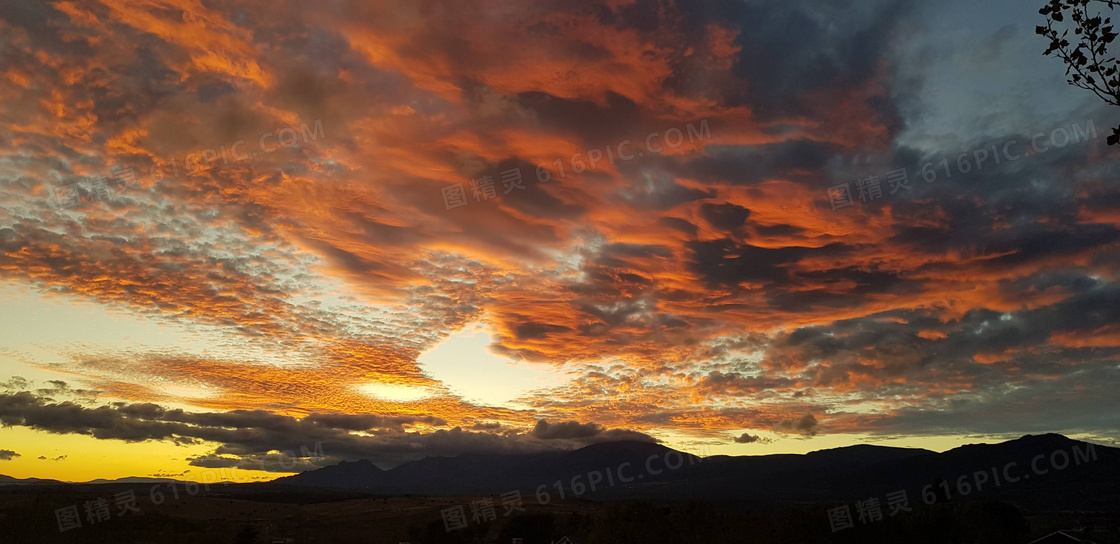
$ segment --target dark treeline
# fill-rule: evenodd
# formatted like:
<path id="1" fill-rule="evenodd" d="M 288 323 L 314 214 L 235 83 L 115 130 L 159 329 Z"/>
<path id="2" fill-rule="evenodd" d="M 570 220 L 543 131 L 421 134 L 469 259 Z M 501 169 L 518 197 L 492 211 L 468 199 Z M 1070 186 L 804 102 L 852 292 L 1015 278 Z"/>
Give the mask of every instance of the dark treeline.
<path id="1" fill-rule="evenodd" d="M 832 532 L 827 511 L 838 504 L 772 507 L 691 501 L 667 502 L 631 501 L 610 502 L 562 501 L 545 506 L 531 505 L 525 512 L 447 532 L 440 514 L 449 501 L 423 497 L 373 498 L 295 496 L 292 502 L 277 502 L 275 497 L 252 492 L 191 497 L 165 509 L 146 508 L 143 513 L 60 533 L 56 525 L 53 511 L 61 505 L 88 500 L 93 494 L 66 488 L 39 488 L 30 493 L 10 489 L 0 495 L 0 542 L 47 543 L 269 544 L 278 540 L 292 543 L 431 544 L 509 544 L 515 536 L 527 544 L 548 544 L 566 537 L 576 544 L 739 544 L 746 543 L 925 544 L 1025 544 L 1056 529 L 1070 529 L 1088 520 L 1101 528 L 1090 539 L 1098 544 L 1119 543 L 1120 514 L 1087 514 L 1083 512 L 1053 512 L 1026 516 L 1017 507 L 1001 502 L 942 503 L 916 506 L 910 511 L 863 523 L 855 516 L 853 528 Z"/>

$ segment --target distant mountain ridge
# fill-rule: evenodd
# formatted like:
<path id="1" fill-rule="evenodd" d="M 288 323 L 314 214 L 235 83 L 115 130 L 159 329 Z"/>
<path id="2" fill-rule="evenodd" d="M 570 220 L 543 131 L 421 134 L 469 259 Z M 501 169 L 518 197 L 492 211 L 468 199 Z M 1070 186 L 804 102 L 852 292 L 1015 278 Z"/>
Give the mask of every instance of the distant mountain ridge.
<path id="1" fill-rule="evenodd" d="M 271 485 L 364 492 L 382 495 L 497 495 L 516 490 L 524 496 L 546 493 L 551 497 L 578 497 L 592 500 L 641 499 L 696 499 L 737 502 L 826 501 L 860 500 L 904 489 L 913 504 L 940 492 L 938 501 L 1007 499 L 1021 502 L 1062 501 L 1085 507 L 1120 506 L 1120 449 L 1076 441 L 1055 433 L 1021 438 L 997 444 L 966 445 L 941 453 L 920 449 L 862 445 L 816 451 L 804 455 L 722 456 L 699 458 L 657 444 L 642 442 L 607 442 L 564 453 L 471 455 L 443 458 L 426 458 L 383 471 L 367 461 L 347 462 L 274 480 Z"/>
<path id="2" fill-rule="evenodd" d="M 22 479 L 12 477 L 4 475 L 0 475 L 0 485 L 90 485 L 113 484 L 137 484 L 156 483 L 185 482 L 188 480 L 178 480 L 170 478 L 134 477 L 124 477 L 116 479 L 97 479 L 84 482 L 68 482 L 51 479 L 30 478 Z"/>
<path id="3" fill-rule="evenodd" d="M 179 480 L 171 478 L 153 477 L 122 477 L 124 478 L 112 479 L 98 479 L 82 482 L 85 484 L 136 484 L 159 483 L 181 482 L 186 480 Z"/>
<path id="4" fill-rule="evenodd" d="M 26 485 L 49 484 L 64 484 L 61 481 L 48 479 L 32 478 L 20 479 L 4 475 L 0 475 L 0 485 Z"/>
<path id="5" fill-rule="evenodd" d="M 859 445 L 795 454 L 697 457 L 650 442 L 605 442 L 570 451 L 529 454 L 466 454 L 455 457 L 430 457 L 383 470 L 366 460 L 341 463 L 263 483 L 245 485 L 266 487 L 276 492 L 338 492 L 380 495 L 456 496 L 497 496 L 517 490 L 526 501 L 577 498 L 592 500 L 646 499 L 651 500 L 697 499 L 716 502 L 766 504 L 865 500 L 904 490 L 912 506 L 936 498 L 936 502 L 968 500 L 1003 500 L 1034 508 L 1120 512 L 1120 449 L 1077 441 L 1058 434 L 1029 435 L 1002 443 L 966 445 L 941 453 L 920 449 Z M 21 479 L 0 475 L 0 486 L 37 485 L 94 485 L 169 482 L 174 479 L 134 477 L 78 483 L 33 478 Z"/>

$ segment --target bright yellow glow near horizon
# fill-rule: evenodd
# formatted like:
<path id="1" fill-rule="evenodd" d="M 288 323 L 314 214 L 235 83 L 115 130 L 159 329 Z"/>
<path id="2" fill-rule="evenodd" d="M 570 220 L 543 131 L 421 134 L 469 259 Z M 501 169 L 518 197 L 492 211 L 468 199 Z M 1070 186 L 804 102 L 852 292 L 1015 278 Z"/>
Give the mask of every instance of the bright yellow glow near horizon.
<path id="1" fill-rule="evenodd" d="M 8 461 L 0 461 L 0 474 L 17 478 L 42 478 L 73 482 L 130 477 L 166 477 L 184 480 L 203 481 L 205 469 L 189 465 L 188 458 L 205 455 L 214 450 L 215 444 L 201 444 L 181 446 L 165 441 L 127 442 L 116 440 L 101 440 L 87 435 L 69 434 L 54 434 L 22 427 L 2 427 L 0 431 L 0 448 L 14 451 L 20 455 Z M 239 470 L 233 471 L 211 470 L 207 480 L 213 477 L 220 481 L 225 474 L 230 480 L 245 481 L 270 480 L 288 473 Z"/>
<path id="2" fill-rule="evenodd" d="M 166 441 L 152 441 L 129 443 L 117 440 L 101 440 L 85 435 L 69 434 L 61 435 L 20 427 L 2 427 L 0 431 L 0 449 L 13 450 L 21 455 L 9 461 L 0 461 L 0 474 L 17 478 L 42 478 L 73 482 L 130 477 L 160 477 L 194 481 L 232 481 L 239 482 L 266 481 L 290 474 L 255 470 L 207 469 L 189 465 L 188 458 L 210 454 L 215 449 L 215 444 L 179 446 Z M 703 457 L 717 455 L 746 456 L 784 454 L 798 454 L 859 444 L 920 449 L 942 452 L 968 444 L 1001 442 L 1017 437 L 940 436 L 892 438 L 850 434 L 820 435 L 809 438 L 785 437 L 764 432 L 752 433 L 774 441 L 745 444 L 734 443 L 731 436 L 709 436 L 700 438 L 677 432 L 657 432 L 664 446 Z M 1084 440 L 1093 437 L 1070 437 Z"/>

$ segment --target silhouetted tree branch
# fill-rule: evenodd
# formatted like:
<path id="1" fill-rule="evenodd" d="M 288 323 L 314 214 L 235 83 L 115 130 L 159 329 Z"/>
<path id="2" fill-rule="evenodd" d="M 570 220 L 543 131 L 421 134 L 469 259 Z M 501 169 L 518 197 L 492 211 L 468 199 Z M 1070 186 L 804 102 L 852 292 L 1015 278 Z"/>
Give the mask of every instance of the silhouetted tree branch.
<path id="1" fill-rule="evenodd" d="M 1114 30 L 1110 17 L 1104 17 L 1103 9 L 1112 10 L 1120 5 L 1120 0 L 1052 0 L 1039 11 L 1047 18 L 1045 26 L 1036 26 L 1036 33 L 1049 39 L 1051 43 L 1043 55 L 1060 57 L 1066 65 L 1067 83 L 1091 91 L 1107 103 L 1120 107 L 1120 64 L 1114 56 L 1109 56 L 1108 48 L 1118 35 Z M 1110 145 L 1120 144 L 1120 127 L 1116 127 L 1106 141 Z M 1075 45 L 1068 40 L 1070 28 L 1065 23 L 1067 16 L 1072 23 L 1072 29 L 1078 41 Z"/>

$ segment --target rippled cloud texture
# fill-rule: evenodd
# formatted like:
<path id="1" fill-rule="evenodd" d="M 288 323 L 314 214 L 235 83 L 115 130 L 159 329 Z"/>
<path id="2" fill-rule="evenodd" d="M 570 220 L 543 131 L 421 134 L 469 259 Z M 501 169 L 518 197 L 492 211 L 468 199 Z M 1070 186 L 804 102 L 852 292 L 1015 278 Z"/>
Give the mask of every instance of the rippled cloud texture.
<path id="1" fill-rule="evenodd" d="M 0 3 L 0 277 L 15 292 L 87 302 L 151 322 L 181 327 L 223 350 L 68 344 L 57 361 L 18 348 L 19 338 L 0 339 L 4 380 L 36 368 L 64 376 L 54 390 L 12 381 L 0 403 L 3 424 L 118 441 L 159 440 L 221 444 L 216 453 L 254 459 L 274 448 L 326 441 L 327 454 L 393 463 L 425 454 L 562 449 L 602 440 L 691 435 L 747 445 L 844 433 L 896 436 L 989 434 L 1052 431 L 1115 437 L 1120 415 L 1111 404 L 1120 382 L 1120 165 L 1103 140 L 1118 115 L 1066 85 L 1033 33 L 1037 7 L 1008 1 L 977 9 L 963 2 L 545 1 L 295 2 L 158 0 Z M 491 330 L 494 354 L 556 372 L 565 379 L 502 405 L 465 399 L 417 362 L 424 353 L 470 324 Z M 833 210 L 826 188 L 880 176 L 884 197 Z M 1011 143 L 1020 159 L 959 172 L 959 154 Z M 401 400 L 362 391 L 369 383 L 421 391 L 419 399 Z M 912 188 L 891 193 L 883 172 L 906 168 Z M 1051 131 L 1077 126 L 1087 136 L 1064 145 Z M 450 207 L 447 187 L 462 187 L 462 203 Z M 921 176 L 928 162 L 941 174 L 933 183 Z"/>

